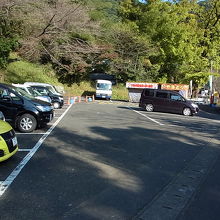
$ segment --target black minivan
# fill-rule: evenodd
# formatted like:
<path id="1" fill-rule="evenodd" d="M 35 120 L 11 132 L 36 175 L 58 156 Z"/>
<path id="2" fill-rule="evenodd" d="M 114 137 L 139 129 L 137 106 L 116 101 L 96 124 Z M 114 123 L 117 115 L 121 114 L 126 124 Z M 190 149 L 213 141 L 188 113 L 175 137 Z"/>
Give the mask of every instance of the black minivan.
<path id="1" fill-rule="evenodd" d="M 35 99 L 24 91 L 19 88 L 9 85 L 4 84 L 0 84 L 0 111 L 2 111 L 5 117 L 5 120 L 10 123 L 13 127 L 18 129 L 21 132 L 26 133 L 31 132 L 37 128 L 44 126 L 53 119 L 53 107 L 50 103 Z"/>
<path id="2" fill-rule="evenodd" d="M 166 90 L 152 89 L 144 89 L 142 92 L 139 104 L 139 107 L 144 108 L 145 110 L 149 112 L 156 111 L 166 112 L 184 114 L 182 115 L 188 116 L 192 115 L 198 112 L 199 110 L 198 105 L 188 100 L 187 100 L 177 92 L 173 91 Z"/>

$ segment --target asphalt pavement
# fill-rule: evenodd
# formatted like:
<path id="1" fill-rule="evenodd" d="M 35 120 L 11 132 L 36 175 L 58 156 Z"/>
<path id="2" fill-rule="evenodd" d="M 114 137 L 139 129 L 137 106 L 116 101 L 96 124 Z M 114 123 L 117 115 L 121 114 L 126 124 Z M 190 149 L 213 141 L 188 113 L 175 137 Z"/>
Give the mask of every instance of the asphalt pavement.
<path id="1" fill-rule="evenodd" d="M 220 115 L 204 111 L 193 117 L 187 117 L 180 115 L 154 112 L 150 113 L 143 111 L 135 104 L 119 102 L 101 102 L 79 103 L 70 106 L 65 114 L 57 112 L 57 122 L 44 130 L 39 130 L 32 134 L 26 135 L 19 134 L 18 139 L 22 149 L 11 159 L 0 165 L 0 184 L 7 184 L 7 176 L 14 178 L 12 182 L 0 197 L 0 219 L 9 220 L 19 219 L 54 220 L 64 219 L 71 220 L 106 220 L 110 219 L 129 220 L 158 219 L 156 220 L 177 219 L 185 220 L 192 219 L 219 219 L 220 182 L 219 165 L 220 167 L 219 148 Z M 27 161 L 16 176 L 10 175 L 11 170 L 21 168 L 20 161 Z M 29 150 L 35 153 L 27 160 L 26 156 Z"/>
<path id="2" fill-rule="evenodd" d="M 214 161 L 213 165 L 210 169 L 208 174 L 203 181 L 196 192 L 193 196 L 190 201 L 184 209 L 183 209 L 178 218 L 180 220 L 208 220 L 218 220 L 220 217 L 220 171 L 219 173 L 220 167 L 220 159 L 219 154 L 216 161 Z M 202 111 L 206 113 L 211 114 L 210 117 L 215 118 L 215 116 L 220 123 L 219 117 L 220 115 L 220 108 L 219 106 L 215 107 L 212 107 L 208 105 L 200 105 L 201 112 Z M 220 130 L 218 130 L 216 139 L 220 140 Z M 220 146 L 218 141 L 218 146 L 215 146 L 219 149 Z"/>

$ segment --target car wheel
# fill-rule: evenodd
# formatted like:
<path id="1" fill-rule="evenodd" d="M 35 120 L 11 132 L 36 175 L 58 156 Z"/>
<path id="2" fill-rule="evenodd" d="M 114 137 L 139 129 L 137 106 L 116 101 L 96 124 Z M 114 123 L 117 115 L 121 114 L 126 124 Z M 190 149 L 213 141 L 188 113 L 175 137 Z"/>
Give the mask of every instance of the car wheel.
<path id="1" fill-rule="evenodd" d="M 59 102 L 54 102 L 53 105 L 54 108 L 56 109 L 60 108 L 60 106 Z"/>
<path id="2" fill-rule="evenodd" d="M 145 110 L 148 112 L 152 112 L 154 109 L 153 105 L 152 104 L 148 104 L 145 106 Z"/>
<path id="3" fill-rule="evenodd" d="M 183 114 L 184 116 L 188 116 L 192 115 L 191 109 L 189 108 L 184 108 L 183 110 Z"/>
<path id="4" fill-rule="evenodd" d="M 17 126 L 20 132 L 27 133 L 31 132 L 36 129 L 37 125 L 37 121 L 35 117 L 33 115 L 29 114 L 22 114 L 24 115 L 20 116 L 17 122 Z"/>

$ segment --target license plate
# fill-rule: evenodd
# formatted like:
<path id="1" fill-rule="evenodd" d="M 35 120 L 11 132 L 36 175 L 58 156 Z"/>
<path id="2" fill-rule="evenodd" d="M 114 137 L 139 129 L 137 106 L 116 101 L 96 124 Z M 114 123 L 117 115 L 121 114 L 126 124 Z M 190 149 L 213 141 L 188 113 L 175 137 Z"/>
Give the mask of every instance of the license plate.
<path id="1" fill-rule="evenodd" d="M 107 96 L 102 96 L 102 98 L 105 98 Z"/>
<path id="2" fill-rule="evenodd" d="M 17 144 L 17 138 L 16 137 L 12 138 L 13 147 L 14 146 L 18 145 Z"/>
<path id="3" fill-rule="evenodd" d="M 53 116 L 54 115 L 50 114 L 50 122 L 52 120 Z"/>

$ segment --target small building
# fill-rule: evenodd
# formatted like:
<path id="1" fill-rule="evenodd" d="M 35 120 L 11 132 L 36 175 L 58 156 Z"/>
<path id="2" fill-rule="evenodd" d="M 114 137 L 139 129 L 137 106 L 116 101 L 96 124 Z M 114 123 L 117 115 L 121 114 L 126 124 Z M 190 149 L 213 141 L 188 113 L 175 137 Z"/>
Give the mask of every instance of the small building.
<path id="1" fill-rule="evenodd" d="M 179 92 L 180 94 L 186 98 L 188 98 L 189 92 L 189 85 L 184 84 L 180 84 L 162 83 L 164 84 L 156 83 L 138 82 L 127 82 L 126 85 L 127 90 L 128 88 L 129 101 L 132 102 L 139 102 L 141 95 L 142 92 L 144 88 L 159 89 L 166 90 L 170 90 Z"/>
<path id="2" fill-rule="evenodd" d="M 142 92 L 144 88 L 158 89 L 158 85 L 160 84 L 156 83 L 152 83 L 138 82 L 127 82 L 126 85 L 127 90 L 128 88 L 129 101 L 132 102 L 139 102 L 141 95 Z"/>

